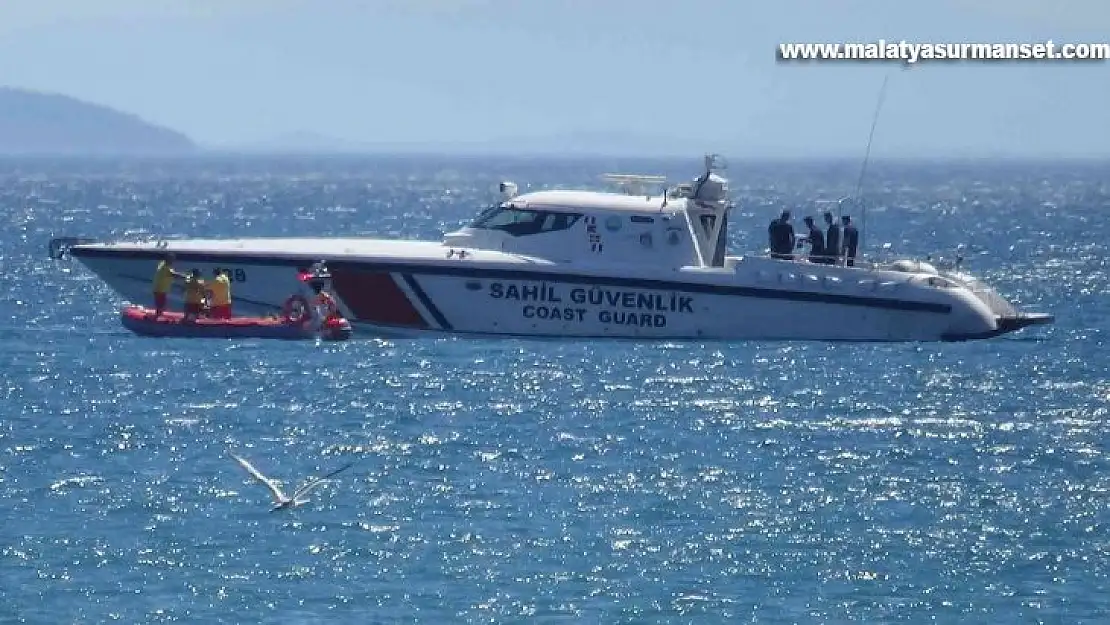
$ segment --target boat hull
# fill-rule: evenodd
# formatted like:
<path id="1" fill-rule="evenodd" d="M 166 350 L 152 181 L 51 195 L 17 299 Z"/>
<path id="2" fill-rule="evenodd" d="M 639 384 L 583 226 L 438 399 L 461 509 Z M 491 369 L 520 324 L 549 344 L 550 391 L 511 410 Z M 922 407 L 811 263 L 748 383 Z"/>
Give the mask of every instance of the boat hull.
<path id="1" fill-rule="evenodd" d="M 943 341 L 988 338 L 1030 325 L 1020 320 L 1008 320 L 966 290 L 933 288 L 917 283 L 910 274 L 758 258 L 734 259 L 726 268 L 693 268 L 652 275 L 627 265 L 620 271 L 586 265 L 524 262 L 494 262 L 424 253 L 435 246 L 420 245 L 425 258 L 387 258 L 317 253 L 301 255 L 217 250 L 174 249 L 179 270 L 197 269 L 206 276 L 225 268 L 232 277 L 234 314 L 263 314 L 276 312 L 297 285 L 297 273 L 317 258 L 327 258 L 339 309 L 359 334 L 390 337 L 465 336 L 564 338 L 822 340 L 865 341 Z M 150 279 L 165 248 L 133 246 L 77 245 L 70 252 L 118 293 L 133 302 L 151 302 Z M 181 306 L 180 288 L 170 294 L 170 307 Z"/>
<path id="2" fill-rule="evenodd" d="M 127 329 L 140 336 L 172 338 L 214 338 L 223 339 L 246 338 L 289 340 L 309 340 L 317 338 L 317 334 L 309 325 L 292 323 L 282 319 L 259 317 L 236 317 L 225 319 L 200 318 L 192 322 L 185 322 L 181 312 L 166 312 L 155 318 L 153 310 L 139 306 L 127 306 L 120 312 L 121 323 Z M 352 334 L 352 327 L 346 320 L 334 319 L 328 322 L 318 335 L 322 340 L 339 341 L 349 339 Z"/>

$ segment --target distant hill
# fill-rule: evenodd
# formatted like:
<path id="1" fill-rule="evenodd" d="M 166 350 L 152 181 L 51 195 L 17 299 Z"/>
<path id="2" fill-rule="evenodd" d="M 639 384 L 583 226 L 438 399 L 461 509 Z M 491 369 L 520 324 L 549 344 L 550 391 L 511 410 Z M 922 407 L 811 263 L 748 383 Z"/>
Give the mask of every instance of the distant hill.
<path id="1" fill-rule="evenodd" d="M 198 149 L 191 139 L 181 133 L 146 122 L 138 117 L 103 106 L 81 101 L 67 96 L 0 87 L 0 154 L 11 155 L 168 155 L 192 153 Z"/>

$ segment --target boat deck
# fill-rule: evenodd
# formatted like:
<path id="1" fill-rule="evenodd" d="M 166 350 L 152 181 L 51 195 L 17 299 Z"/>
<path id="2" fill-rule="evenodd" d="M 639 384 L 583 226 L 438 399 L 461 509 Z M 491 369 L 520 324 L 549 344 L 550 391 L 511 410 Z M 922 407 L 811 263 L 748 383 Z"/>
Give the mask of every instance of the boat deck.
<path id="1" fill-rule="evenodd" d="M 73 251 L 76 256 L 95 256 L 98 252 L 110 254 L 124 252 L 165 253 L 211 255 L 256 255 L 270 257 L 305 258 L 325 257 L 329 260 L 342 260 L 346 258 L 388 258 L 394 261 L 424 261 L 430 258 L 447 258 L 452 248 L 439 242 L 407 240 L 391 240 L 349 237 L 345 238 L 318 237 L 306 238 L 276 238 L 261 237 L 236 239 L 192 239 L 134 242 L 88 243 L 75 245 Z M 499 251 L 467 249 L 466 259 L 476 261 L 507 261 L 518 256 Z M 533 263 L 542 261 L 531 259 Z"/>

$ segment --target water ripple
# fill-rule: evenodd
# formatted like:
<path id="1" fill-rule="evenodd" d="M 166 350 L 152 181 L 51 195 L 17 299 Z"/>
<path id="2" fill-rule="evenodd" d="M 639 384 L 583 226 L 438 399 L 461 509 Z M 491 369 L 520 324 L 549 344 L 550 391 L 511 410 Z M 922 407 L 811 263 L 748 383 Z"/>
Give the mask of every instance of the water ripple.
<path id="1" fill-rule="evenodd" d="M 171 231 L 206 235 L 364 232 L 426 237 L 463 222 L 498 178 L 530 175 L 542 185 L 589 184 L 600 166 L 481 163 L 356 165 L 323 161 L 267 164 L 21 164 L 4 175 L 0 212 L 9 223 L 0 260 L 11 283 L 0 309 L 0 395 L 6 408 L 0 426 L 1 618 L 26 621 L 261 622 L 361 621 L 524 622 L 1102 622 L 1108 589 L 1108 408 L 1106 225 L 1097 217 L 1108 204 L 1106 170 L 925 168 L 915 172 L 877 168 L 875 235 L 916 253 L 929 252 L 916 232 L 930 232 L 941 248 L 970 235 L 977 249 L 971 267 L 1019 300 L 1058 313 L 1059 323 L 1033 336 L 954 345 L 876 345 L 357 340 L 338 345 L 202 342 L 134 338 L 117 327 L 115 297 L 76 266 L 46 261 L 41 246 L 58 231 L 99 235 L 150 229 L 154 215 Z M 775 207 L 841 191 L 834 171 L 751 167 L 733 243 L 755 242 Z M 228 460 L 227 450 L 241 452 L 287 486 L 352 459 L 358 465 L 293 513 L 270 514 L 268 493 Z"/>

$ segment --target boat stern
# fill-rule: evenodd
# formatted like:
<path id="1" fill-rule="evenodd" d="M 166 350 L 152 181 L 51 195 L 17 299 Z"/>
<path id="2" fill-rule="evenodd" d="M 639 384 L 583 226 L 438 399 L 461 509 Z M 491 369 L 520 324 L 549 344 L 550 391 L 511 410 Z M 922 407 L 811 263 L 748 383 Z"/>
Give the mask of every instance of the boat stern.
<path id="1" fill-rule="evenodd" d="M 966 296 L 980 312 L 977 316 L 990 322 L 985 328 L 983 324 L 966 324 L 954 322 L 945 340 L 964 340 L 982 338 L 990 338 L 1019 331 L 1027 327 L 1052 324 L 1055 320 L 1054 315 L 1048 313 L 1020 311 L 993 288 L 979 280 L 966 274 L 946 274 L 938 277 L 959 286 Z"/>
<path id="2" fill-rule="evenodd" d="M 1007 333 L 1017 331 L 1027 327 L 1038 325 L 1049 325 L 1054 323 L 1055 319 L 1053 315 L 1048 313 L 1020 312 L 1013 316 L 1003 317 L 998 318 L 1000 333 Z"/>
<path id="3" fill-rule="evenodd" d="M 901 259 L 882 269 L 902 273 L 913 274 L 911 281 L 920 285 L 943 291 L 949 299 L 952 309 L 949 326 L 942 335 L 942 340 L 955 341 L 990 338 L 1018 331 L 1030 326 L 1051 324 L 1055 321 L 1052 314 L 1020 311 L 993 288 L 972 275 L 958 271 L 942 272 L 929 262 Z"/>

